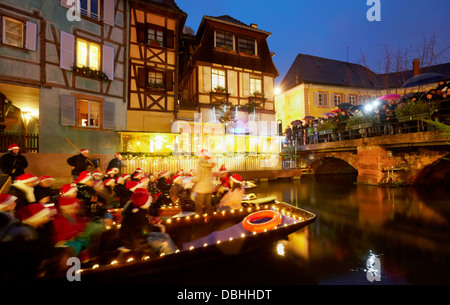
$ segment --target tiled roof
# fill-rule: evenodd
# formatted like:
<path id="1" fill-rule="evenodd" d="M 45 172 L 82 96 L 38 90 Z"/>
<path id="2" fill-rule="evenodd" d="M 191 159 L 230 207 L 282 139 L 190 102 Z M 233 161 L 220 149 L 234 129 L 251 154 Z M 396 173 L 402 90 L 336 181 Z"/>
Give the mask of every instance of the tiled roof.
<path id="1" fill-rule="evenodd" d="M 413 76 L 413 70 L 384 74 L 378 74 L 359 64 L 351 63 L 302 54 L 298 54 L 281 84 L 284 91 L 288 90 L 301 83 L 310 83 L 362 88 L 369 89 L 400 88 L 407 80 Z M 450 78 L 450 63 L 422 68 L 422 73 L 429 72 L 440 73 Z"/>

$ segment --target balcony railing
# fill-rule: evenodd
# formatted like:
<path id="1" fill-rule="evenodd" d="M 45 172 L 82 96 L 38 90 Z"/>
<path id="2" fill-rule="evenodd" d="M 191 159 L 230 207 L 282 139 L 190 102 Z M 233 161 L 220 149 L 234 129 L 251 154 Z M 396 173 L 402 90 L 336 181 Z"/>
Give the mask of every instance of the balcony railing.
<path id="1" fill-rule="evenodd" d="M 9 145 L 13 143 L 17 144 L 20 148 L 21 153 L 31 152 L 35 153 L 39 153 L 39 135 L 37 134 L 8 133 L 0 132 L 0 152 L 7 152 Z"/>

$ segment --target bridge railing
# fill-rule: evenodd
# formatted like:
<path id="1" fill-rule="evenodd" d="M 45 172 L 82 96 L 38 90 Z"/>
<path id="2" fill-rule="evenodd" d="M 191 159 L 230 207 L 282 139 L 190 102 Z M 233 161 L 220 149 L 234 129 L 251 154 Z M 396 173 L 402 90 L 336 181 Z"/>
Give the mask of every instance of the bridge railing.
<path id="1" fill-rule="evenodd" d="M 301 133 L 293 134 L 292 143 L 285 142 L 283 146 L 292 145 L 298 151 L 305 145 L 332 142 L 382 136 L 403 134 L 435 130 L 435 126 L 424 122 L 423 119 L 428 119 L 449 124 L 450 122 L 450 108 L 441 108 L 440 110 L 432 115 L 416 115 L 403 118 L 395 118 L 376 124 L 367 124 L 357 125 L 350 128 L 346 127 L 346 122 L 337 128 L 333 130 L 321 131 L 316 131 L 312 134 L 308 134 L 304 128 Z"/>

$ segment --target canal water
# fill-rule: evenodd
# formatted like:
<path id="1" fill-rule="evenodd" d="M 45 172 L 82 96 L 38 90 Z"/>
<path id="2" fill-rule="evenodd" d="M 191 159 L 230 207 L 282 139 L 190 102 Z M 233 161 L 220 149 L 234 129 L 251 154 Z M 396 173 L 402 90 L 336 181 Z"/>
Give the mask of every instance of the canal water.
<path id="1" fill-rule="evenodd" d="M 429 185 L 420 187 L 383 188 L 374 186 L 356 185 L 354 176 L 315 177 L 308 176 L 298 180 L 273 180 L 260 183 L 256 188 L 246 191 L 261 197 L 276 196 L 279 201 L 283 201 L 316 214 L 317 220 L 312 224 L 289 236 L 288 240 L 282 241 L 278 247 L 284 268 L 297 270 L 297 275 L 289 273 L 285 274 L 285 282 L 288 283 L 301 275 L 307 284 L 330 285 L 372 285 L 376 284 L 393 285 L 418 285 L 450 284 L 450 184 Z"/>

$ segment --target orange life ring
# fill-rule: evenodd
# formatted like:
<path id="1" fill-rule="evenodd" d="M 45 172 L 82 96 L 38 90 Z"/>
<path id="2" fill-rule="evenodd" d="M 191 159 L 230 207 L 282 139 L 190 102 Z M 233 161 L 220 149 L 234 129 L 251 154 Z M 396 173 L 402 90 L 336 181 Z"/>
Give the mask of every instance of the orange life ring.
<path id="1" fill-rule="evenodd" d="M 264 210 L 262 211 L 255 212 L 245 217 L 242 223 L 243 227 L 248 231 L 253 232 L 262 232 L 266 230 L 270 230 L 281 224 L 282 218 L 280 213 L 276 211 L 270 210 Z M 252 223 L 255 221 L 264 218 L 270 218 L 270 220 L 262 223 Z"/>

